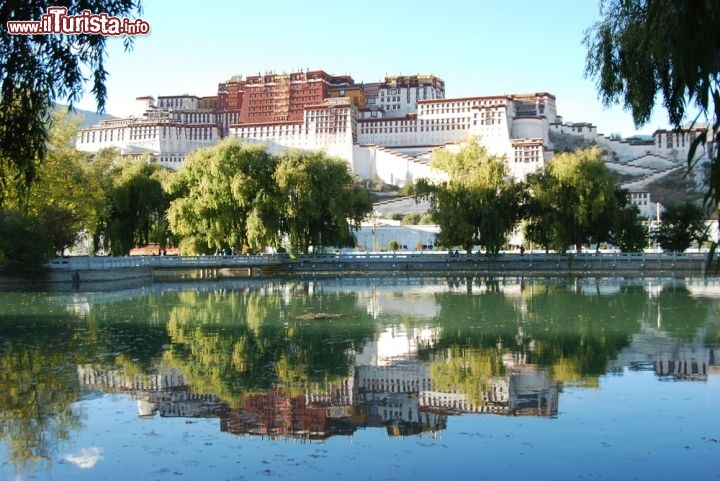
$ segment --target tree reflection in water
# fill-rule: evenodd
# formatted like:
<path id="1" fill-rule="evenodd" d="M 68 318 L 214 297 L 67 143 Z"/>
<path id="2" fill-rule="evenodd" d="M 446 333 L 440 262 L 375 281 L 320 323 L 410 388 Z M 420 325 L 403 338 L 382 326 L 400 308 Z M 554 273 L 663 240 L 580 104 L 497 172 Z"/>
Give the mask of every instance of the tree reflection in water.
<path id="1" fill-rule="evenodd" d="M 675 283 L 654 293 L 647 282 L 612 282 L 605 280 L 538 281 L 464 277 L 441 279 L 380 279 L 199 283 L 108 295 L 46 296 L 35 294 L 0 294 L 0 302 L 5 308 L 0 315 L 0 414 L 2 421 L 0 437 L 7 445 L 10 461 L 21 471 L 52 462 L 60 445 L 83 427 L 76 403 L 89 390 L 126 393 L 137 399 L 141 416 L 220 417 L 222 431 L 269 436 L 289 436 L 311 439 L 350 434 L 360 426 L 383 426 L 392 436 L 444 430 L 448 416 L 459 412 L 557 416 L 559 392 L 567 385 L 594 387 L 640 334 L 654 328 L 677 344 L 698 343 L 718 347 L 717 299 L 693 296 L 691 290 Z"/>

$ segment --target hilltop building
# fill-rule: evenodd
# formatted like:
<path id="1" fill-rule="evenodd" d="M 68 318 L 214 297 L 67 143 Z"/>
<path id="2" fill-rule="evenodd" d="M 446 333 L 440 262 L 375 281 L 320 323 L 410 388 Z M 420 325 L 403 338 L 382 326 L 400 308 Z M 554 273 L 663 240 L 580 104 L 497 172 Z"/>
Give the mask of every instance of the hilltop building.
<path id="1" fill-rule="evenodd" d="M 433 75 L 387 76 L 382 83 L 357 83 L 348 75 L 336 76 L 320 70 L 233 78 L 218 85 L 218 96 L 201 98 L 193 95 L 180 95 L 138 98 L 138 114 L 129 118 L 108 120 L 78 132 L 77 148 L 91 152 L 108 147 L 117 147 L 123 155 L 151 154 L 166 166 L 177 168 L 187 154 L 199 148 L 212 145 L 222 138 L 232 135 L 246 142 L 264 143 L 273 154 L 288 148 L 319 149 L 347 160 L 356 174 L 365 178 L 378 177 L 388 183 L 400 186 L 421 177 L 441 177 L 427 165 L 432 150 L 459 143 L 470 135 L 480 135 L 491 152 L 507 156 L 513 175 L 522 176 L 540 166 L 551 152 L 548 146 L 548 126 L 556 120 L 554 96 L 546 93 L 453 99 L 445 99 L 445 82 Z"/>
<path id="2" fill-rule="evenodd" d="M 186 94 L 154 97 L 138 97 L 137 115 L 122 119 L 105 120 L 79 132 L 76 145 L 79 150 L 91 152 L 113 146 L 126 156 L 150 154 L 168 167 L 178 168 L 187 154 L 199 148 L 211 146 L 229 135 L 245 142 L 265 144 L 270 152 L 277 153 L 289 148 L 325 150 L 328 154 L 345 159 L 357 176 L 400 186 L 422 177 L 442 179 L 445 175 L 428 166 L 432 151 L 443 148 L 456 149 L 461 142 L 471 136 L 477 136 L 492 154 L 506 156 L 511 175 L 521 178 L 543 166 L 566 139 L 587 144 L 596 143 L 608 153 L 607 166 L 624 177 L 622 185 L 633 193 L 632 198 L 647 218 L 655 217 L 657 209 L 646 188 L 649 183 L 685 166 L 691 142 L 703 129 L 699 127 L 677 131 L 658 130 L 649 138 L 611 139 L 599 133 L 591 123 L 565 123 L 557 111 L 555 96 L 547 92 L 454 98 L 446 98 L 445 82 L 434 75 L 388 76 L 382 82 L 358 83 L 350 75 L 331 75 L 321 70 L 232 77 L 218 85 L 217 96 L 201 97 Z"/>

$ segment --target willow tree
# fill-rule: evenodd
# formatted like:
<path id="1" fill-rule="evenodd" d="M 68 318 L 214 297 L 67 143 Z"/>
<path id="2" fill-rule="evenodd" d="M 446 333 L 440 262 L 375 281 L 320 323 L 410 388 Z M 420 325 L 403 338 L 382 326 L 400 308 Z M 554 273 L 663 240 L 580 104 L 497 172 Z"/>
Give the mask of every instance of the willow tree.
<path id="1" fill-rule="evenodd" d="M 707 238 L 707 228 L 705 222 L 705 216 L 703 210 L 691 202 L 687 201 L 681 204 L 671 204 L 667 206 L 661 215 L 660 220 L 660 224 L 655 234 L 655 238 L 662 248 L 667 251 L 682 252 L 689 248 L 695 241 L 699 248 Z"/>
<path id="2" fill-rule="evenodd" d="M 277 198 L 273 175 L 277 166 L 277 158 L 268 153 L 263 146 L 238 143 L 236 139 L 228 139 L 212 147 L 198 150 L 189 155 L 180 168 L 170 179 L 165 188 L 173 197 L 168 212 L 169 225 L 172 232 L 181 238 L 180 247 L 183 253 L 209 253 L 231 249 L 239 252 L 246 248 L 257 248 L 267 245 L 279 245 L 279 229 L 277 209 Z"/>
<path id="3" fill-rule="evenodd" d="M 610 240 L 617 204 L 614 182 L 601 157 L 601 151 L 596 147 L 588 149 L 582 149 L 575 152 L 558 154 L 546 164 L 544 173 L 540 173 L 530 182 L 531 192 L 531 203 L 537 207 L 531 211 L 530 223 L 550 230 L 544 237 L 554 247 L 564 251 L 567 247 L 574 246 L 579 254 L 584 243 L 598 243 Z"/>
<path id="4" fill-rule="evenodd" d="M 165 212 L 169 204 L 169 198 L 163 189 L 162 182 L 164 167 L 149 157 L 119 162 L 110 172 L 111 184 L 107 199 L 108 204 L 104 224 L 104 229 L 100 231 L 106 248 L 114 255 L 127 255 L 133 247 L 149 245 L 151 239 L 151 233 L 164 222 Z"/>
<path id="5" fill-rule="evenodd" d="M 491 156 L 476 138 L 470 138 L 458 152 L 443 150 L 433 155 L 431 166 L 448 173 L 448 181 L 434 182 L 420 178 L 416 187 L 416 195 L 430 199 L 431 205 L 430 214 L 441 229 L 436 239 L 439 244 L 450 248 L 459 245 L 470 253 L 474 245 L 484 246 L 490 254 L 496 255 L 505 244 L 507 236 L 513 229 L 519 217 L 520 191 L 518 186 L 509 176 L 505 157 Z"/>
<path id="6" fill-rule="evenodd" d="M 316 252 L 329 246 L 338 247 L 353 247 L 356 242 L 355 231 L 359 229 L 360 223 L 372 210 L 372 205 L 369 195 L 353 178 L 346 162 L 342 159 L 329 157 L 322 152 L 289 150 L 281 154 L 278 168 L 274 176 L 282 200 L 281 207 L 281 230 L 289 236 L 291 252 L 295 254 L 308 252 L 311 245 Z"/>
<path id="7" fill-rule="evenodd" d="M 688 113 L 696 110 L 700 113 L 692 121 L 704 120 L 713 127 L 698 135 L 691 145 L 688 160 L 688 167 L 694 166 L 696 149 L 702 145 L 706 146 L 711 163 L 706 198 L 710 208 L 715 209 L 720 199 L 720 64 L 717 57 L 720 50 L 720 8 L 716 2 L 696 0 L 603 0 L 601 4 L 601 20 L 588 29 L 584 42 L 587 48 L 586 75 L 595 78 L 600 95 L 606 105 L 622 102 L 625 108 L 630 109 L 636 126 L 644 125 L 649 119 L 656 104 L 656 97 L 659 92 L 670 122 L 680 129 Z"/>
<path id="8" fill-rule="evenodd" d="M 105 68 L 107 37 L 102 35 L 79 34 L 75 35 L 12 35 L 6 27 L 8 21 L 39 21 L 48 8 L 54 6 L 67 7 L 67 15 L 77 15 L 87 8 L 96 14 L 104 13 L 111 17 L 130 17 L 141 12 L 140 0 L 101 0 L 83 1 L 15 0 L 0 3 L 0 104 L 0 207 L 2 207 L 10 186 L 27 187 L 35 180 L 38 166 L 44 161 L 47 150 L 48 131 L 47 124 L 56 102 L 66 102 L 71 106 L 81 98 L 88 79 L 99 111 L 104 109 L 107 92 L 105 84 L 108 73 Z M 126 50 L 132 46 L 133 38 L 125 36 L 124 42 Z"/>

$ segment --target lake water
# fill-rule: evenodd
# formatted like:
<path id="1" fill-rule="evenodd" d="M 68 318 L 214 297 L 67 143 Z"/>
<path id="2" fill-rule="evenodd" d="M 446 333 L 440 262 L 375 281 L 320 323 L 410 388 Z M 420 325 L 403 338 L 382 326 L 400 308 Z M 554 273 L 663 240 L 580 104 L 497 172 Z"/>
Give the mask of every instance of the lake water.
<path id="1" fill-rule="evenodd" d="M 695 279 L 578 279 L 384 278 L 210 281 L 155 284 L 146 288 L 108 293 L 0 293 L 0 479 L 7 480 L 440 480 L 463 479 L 606 480 L 720 480 L 720 281 Z"/>

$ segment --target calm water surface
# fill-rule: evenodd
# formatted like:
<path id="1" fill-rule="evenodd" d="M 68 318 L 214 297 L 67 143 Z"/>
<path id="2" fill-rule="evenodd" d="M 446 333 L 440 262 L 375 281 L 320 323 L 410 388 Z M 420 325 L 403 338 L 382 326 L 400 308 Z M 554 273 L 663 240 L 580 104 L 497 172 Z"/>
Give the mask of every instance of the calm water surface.
<path id="1" fill-rule="evenodd" d="M 301 480 L 576 479 L 720 480 L 720 280 L 623 280 L 419 279 L 379 278 L 167 283 L 115 293 L 0 293 L 0 479 L 13 480 Z"/>

